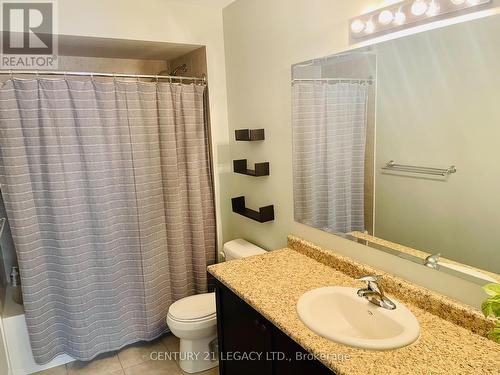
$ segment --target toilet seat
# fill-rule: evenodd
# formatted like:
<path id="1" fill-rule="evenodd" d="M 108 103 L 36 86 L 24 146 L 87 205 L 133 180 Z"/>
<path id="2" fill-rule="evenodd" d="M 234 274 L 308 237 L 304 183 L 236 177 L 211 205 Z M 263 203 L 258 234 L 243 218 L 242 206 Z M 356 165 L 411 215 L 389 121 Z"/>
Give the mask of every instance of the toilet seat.
<path id="1" fill-rule="evenodd" d="M 190 320 L 184 319 L 180 319 L 175 317 L 170 314 L 167 314 L 167 316 L 170 320 L 181 323 L 201 323 L 211 321 L 216 321 L 216 314 L 214 313 L 215 314 L 205 317 L 204 317 L 197 319 L 188 319 Z"/>
<path id="2" fill-rule="evenodd" d="M 194 321 L 182 321 L 176 320 L 169 315 L 168 315 L 166 320 L 170 330 L 174 333 L 176 332 L 180 334 L 184 337 L 190 337 L 194 335 L 203 335 L 206 330 L 210 331 L 216 327 L 217 321 L 216 316 L 209 319 Z"/>
<path id="3" fill-rule="evenodd" d="M 216 310 L 215 293 L 206 293 L 197 295 L 190 296 L 177 301 L 170 306 L 167 316 L 172 320 L 181 323 L 199 323 L 216 320 Z"/>

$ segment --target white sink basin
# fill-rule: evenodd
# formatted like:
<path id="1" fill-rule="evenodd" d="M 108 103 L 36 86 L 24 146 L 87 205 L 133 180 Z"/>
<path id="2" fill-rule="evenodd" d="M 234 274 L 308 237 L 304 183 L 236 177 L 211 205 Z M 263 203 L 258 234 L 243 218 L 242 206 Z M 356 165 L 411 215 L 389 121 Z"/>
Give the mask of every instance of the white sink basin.
<path id="1" fill-rule="evenodd" d="M 413 314 L 403 305 L 397 301 L 390 299 L 396 304 L 396 309 L 390 310 L 376 306 L 365 299 L 357 295 L 357 289 L 342 287 L 324 287 L 309 291 L 302 295 L 297 304 L 297 311 L 300 318 L 305 325 L 320 336 L 342 344 L 364 349 L 381 350 L 395 349 L 411 344 L 419 337 L 419 323 Z"/>

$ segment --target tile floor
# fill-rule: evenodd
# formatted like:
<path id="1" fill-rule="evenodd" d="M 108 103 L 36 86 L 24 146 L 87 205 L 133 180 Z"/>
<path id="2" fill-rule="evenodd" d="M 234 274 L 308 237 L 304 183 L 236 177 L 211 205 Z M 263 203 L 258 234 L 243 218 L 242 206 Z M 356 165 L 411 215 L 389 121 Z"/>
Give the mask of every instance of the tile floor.
<path id="1" fill-rule="evenodd" d="M 36 375 L 183 375 L 188 374 L 181 370 L 175 360 L 150 360 L 150 352 L 177 352 L 179 348 L 179 339 L 172 335 L 166 335 L 150 343 L 139 343 L 128 346 L 117 352 L 104 354 L 89 362 L 82 362 L 78 361 L 36 373 Z M 219 375 L 218 368 L 199 373 L 196 375 Z"/>

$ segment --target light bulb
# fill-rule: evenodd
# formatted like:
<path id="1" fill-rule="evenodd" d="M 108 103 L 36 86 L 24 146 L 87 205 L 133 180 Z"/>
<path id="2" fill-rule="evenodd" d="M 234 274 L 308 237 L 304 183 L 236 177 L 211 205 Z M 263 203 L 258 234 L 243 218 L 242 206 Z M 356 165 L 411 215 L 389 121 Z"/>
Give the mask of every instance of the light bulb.
<path id="1" fill-rule="evenodd" d="M 394 16 L 394 24 L 398 25 L 402 25 L 405 23 L 406 19 L 406 15 L 401 9 L 397 11 Z"/>
<path id="2" fill-rule="evenodd" d="M 375 25 L 372 19 L 368 20 L 365 27 L 365 33 L 370 34 L 374 32 L 375 30 Z"/>
<path id="3" fill-rule="evenodd" d="M 432 0 L 428 7 L 426 14 L 428 17 L 432 17 L 438 15 L 440 11 L 440 6 L 436 0 Z"/>
<path id="4" fill-rule="evenodd" d="M 466 0 L 449 0 L 455 5 L 460 5 L 464 4 Z"/>
<path id="5" fill-rule="evenodd" d="M 415 16 L 420 16 L 427 12 L 428 6 L 425 1 L 421 0 L 417 0 L 412 4 L 411 11 Z"/>
<path id="6" fill-rule="evenodd" d="M 356 19 L 358 20 L 353 21 L 351 25 L 351 30 L 355 33 L 359 33 L 364 30 L 365 26 L 365 24 L 362 20 Z"/>
<path id="7" fill-rule="evenodd" d="M 379 23 L 383 25 L 387 25 L 391 23 L 392 22 L 394 18 L 394 14 L 389 10 L 383 10 L 379 15 L 378 19 Z"/>

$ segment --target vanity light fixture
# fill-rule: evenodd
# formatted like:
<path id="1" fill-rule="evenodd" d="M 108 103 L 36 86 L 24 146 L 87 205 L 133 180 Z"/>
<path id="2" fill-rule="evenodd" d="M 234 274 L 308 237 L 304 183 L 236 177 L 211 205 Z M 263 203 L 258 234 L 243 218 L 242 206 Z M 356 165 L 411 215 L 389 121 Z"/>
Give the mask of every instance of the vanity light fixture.
<path id="1" fill-rule="evenodd" d="M 392 11 L 388 10 L 383 10 L 379 15 L 378 19 L 379 23 L 383 25 L 387 25 L 391 23 L 394 19 L 394 15 Z"/>
<path id="2" fill-rule="evenodd" d="M 492 0 L 405 0 L 355 18 L 350 21 L 350 34 L 351 42 L 357 42 L 387 33 L 435 21 L 437 19 L 449 18 L 458 13 L 462 14 L 479 10 L 479 8 L 492 2 Z"/>
<path id="3" fill-rule="evenodd" d="M 398 26 L 399 26 L 403 25 L 406 21 L 406 15 L 402 10 L 401 8 L 395 13 L 394 18 L 394 24 Z"/>
<path id="4" fill-rule="evenodd" d="M 362 21 L 358 19 L 355 19 L 351 24 L 351 31 L 355 33 L 359 33 L 363 31 L 365 28 L 365 22 Z"/>
<path id="5" fill-rule="evenodd" d="M 415 16 L 420 16 L 427 12 L 428 8 L 428 5 L 426 1 L 424 0 L 415 0 L 412 5 L 411 8 L 411 13 Z"/>
<path id="6" fill-rule="evenodd" d="M 433 17 L 439 14 L 440 8 L 440 4 L 439 6 L 438 0 L 431 0 L 431 2 L 429 4 L 426 14 L 429 17 Z"/>
<path id="7" fill-rule="evenodd" d="M 366 34 L 372 34 L 375 30 L 375 24 L 373 20 L 374 19 L 369 19 L 366 23 L 365 28 L 364 30 Z"/>

